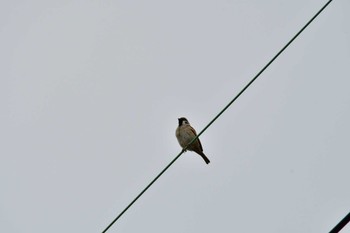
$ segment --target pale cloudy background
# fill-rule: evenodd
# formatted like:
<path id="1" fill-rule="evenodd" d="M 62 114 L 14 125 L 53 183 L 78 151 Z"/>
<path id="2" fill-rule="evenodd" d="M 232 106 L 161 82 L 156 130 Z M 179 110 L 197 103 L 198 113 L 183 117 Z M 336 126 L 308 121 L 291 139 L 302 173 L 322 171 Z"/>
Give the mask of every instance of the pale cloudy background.
<path id="1" fill-rule="evenodd" d="M 101 232 L 176 155 L 181 150 L 174 135 L 178 117 L 185 116 L 199 132 L 327 1 L 325 0 L 261 0 L 111 1 L 4 1 L 0 2 L 0 105 L 0 141 L 0 232 L 23 233 Z M 328 232 L 350 211 L 350 90 L 350 0 L 335 0 L 288 49 L 201 137 L 205 152 L 212 161 L 208 167 L 199 156 L 189 152 L 183 155 L 126 213 L 108 232 L 132 233 L 137 232 L 171 233 L 214 232 L 303 232 L 308 233 Z M 342 232 L 350 232 L 349 226 Z"/>

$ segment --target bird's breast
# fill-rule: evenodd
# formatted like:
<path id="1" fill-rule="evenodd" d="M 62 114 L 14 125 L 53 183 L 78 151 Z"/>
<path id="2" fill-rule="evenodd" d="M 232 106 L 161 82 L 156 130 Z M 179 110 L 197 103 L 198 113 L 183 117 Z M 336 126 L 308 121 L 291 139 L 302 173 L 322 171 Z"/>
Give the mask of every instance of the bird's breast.
<path id="1" fill-rule="evenodd" d="M 178 127 L 176 131 L 176 136 L 178 141 L 182 148 L 188 145 L 192 140 L 195 136 L 189 128 L 183 127 Z"/>

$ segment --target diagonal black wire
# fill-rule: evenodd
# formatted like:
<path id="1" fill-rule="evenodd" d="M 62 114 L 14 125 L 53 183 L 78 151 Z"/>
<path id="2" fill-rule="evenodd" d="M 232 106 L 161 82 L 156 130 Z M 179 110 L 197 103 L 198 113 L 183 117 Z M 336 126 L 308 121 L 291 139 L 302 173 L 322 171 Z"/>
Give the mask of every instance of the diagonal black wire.
<path id="1" fill-rule="evenodd" d="M 337 233 L 341 231 L 344 226 L 345 228 L 345 224 L 346 226 L 348 222 L 349 224 L 350 218 L 350 211 L 334 228 L 329 232 L 332 233 Z"/>
<path id="2" fill-rule="evenodd" d="M 184 150 L 183 150 L 164 168 L 143 190 L 121 213 L 101 232 L 104 233 L 123 215 L 137 200 L 166 170 L 181 156 L 186 148 L 190 145 L 215 121 L 223 114 L 240 95 L 259 77 L 274 61 L 305 29 L 333 0 L 329 0 L 302 28 L 296 34 L 279 52 L 263 67 L 261 71 L 257 73 L 255 77 L 232 99 L 214 118 L 214 119 L 210 121 L 208 125 L 194 138 L 192 140 Z"/>

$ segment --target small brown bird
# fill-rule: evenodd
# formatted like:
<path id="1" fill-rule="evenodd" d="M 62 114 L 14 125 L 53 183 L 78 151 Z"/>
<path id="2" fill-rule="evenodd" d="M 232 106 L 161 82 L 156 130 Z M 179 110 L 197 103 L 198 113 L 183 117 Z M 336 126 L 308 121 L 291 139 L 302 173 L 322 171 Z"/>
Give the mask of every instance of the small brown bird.
<path id="1" fill-rule="evenodd" d="M 196 132 L 191 126 L 186 118 L 182 117 L 178 119 L 179 125 L 176 130 L 176 136 L 179 143 L 182 148 L 184 148 L 191 142 L 193 138 L 197 136 Z M 187 149 L 187 150 L 196 152 L 198 154 L 204 159 L 207 164 L 211 163 L 210 162 L 210 161 L 203 152 L 203 149 L 201 143 L 199 139 L 196 139 Z"/>

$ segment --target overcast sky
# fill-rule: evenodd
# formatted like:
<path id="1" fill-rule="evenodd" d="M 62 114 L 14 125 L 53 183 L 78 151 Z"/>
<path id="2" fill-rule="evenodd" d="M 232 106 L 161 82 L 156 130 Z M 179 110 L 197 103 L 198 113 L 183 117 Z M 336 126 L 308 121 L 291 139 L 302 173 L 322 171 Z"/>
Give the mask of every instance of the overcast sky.
<path id="1" fill-rule="evenodd" d="M 54 233 L 71 232 L 98 233 L 104 229 L 180 151 L 175 135 L 178 117 L 186 117 L 199 133 L 213 118 L 324 4 L 327 0 L 255 0 L 101 1 L 18 1 L 0 2 L 0 141 L 0 233 Z M 216 122 L 200 138 L 211 163 L 206 165 L 201 157 L 191 152 L 184 153 L 170 168 L 115 224 L 108 232 L 134 233 L 139 232 L 166 233 L 258 232 L 311 233 L 328 232 L 350 211 L 350 65 L 350 0 L 335 0 L 306 30 Z M 342 232 L 350 232 L 349 226 Z"/>

